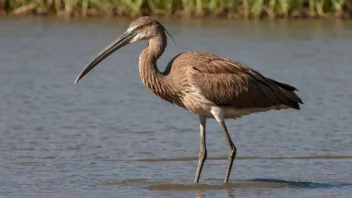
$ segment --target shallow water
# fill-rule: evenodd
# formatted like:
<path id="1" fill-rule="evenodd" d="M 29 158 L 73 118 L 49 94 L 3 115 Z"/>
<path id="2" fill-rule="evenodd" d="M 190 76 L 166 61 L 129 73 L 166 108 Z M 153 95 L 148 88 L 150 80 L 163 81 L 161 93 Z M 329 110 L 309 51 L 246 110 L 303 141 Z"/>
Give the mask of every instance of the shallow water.
<path id="1" fill-rule="evenodd" d="M 352 22 L 313 21 L 228 21 L 224 20 L 162 21 L 176 41 L 176 46 L 171 42 L 158 64 L 162 70 L 169 60 L 182 51 L 191 50 L 205 51 L 237 60 L 254 68 L 266 76 L 291 84 L 299 88 L 304 104 L 301 111 L 290 110 L 274 111 L 247 116 L 237 120 L 228 120 L 227 124 L 238 150 L 238 156 L 234 163 L 230 184 L 222 185 L 227 163 L 227 145 L 219 126 L 213 119 L 208 122 L 207 137 L 208 159 L 204 166 L 199 185 L 192 184 L 199 150 L 199 125 L 197 116 L 155 98 L 142 84 L 138 72 L 138 56 L 145 43 L 141 42 L 123 48 L 107 59 L 75 86 L 72 82 L 86 63 L 100 50 L 122 33 L 128 25 L 129 20 L 115 20 L 63 21 L 52 19 L 19 19 L 1 18 L 0 23 L 0 160 L 0 196 L 5 197 L 139 197 L 347 197 L 352 197 L 352 134 L 351 125 L 352 109 L 350 102 L 352 98 Z"/>

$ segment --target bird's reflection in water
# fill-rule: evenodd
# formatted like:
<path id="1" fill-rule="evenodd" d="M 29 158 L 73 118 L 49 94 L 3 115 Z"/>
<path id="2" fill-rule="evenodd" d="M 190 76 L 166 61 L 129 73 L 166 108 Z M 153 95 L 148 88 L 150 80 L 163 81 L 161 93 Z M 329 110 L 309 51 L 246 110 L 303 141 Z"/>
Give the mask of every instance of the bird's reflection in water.
<path id="1" fill-rule="evenodd" d="M 205 198 L 205 191 L 203 189 L 199 189 L 195 191 L 196 198 Z M 226 193 L 226 198 L 235 198 L 234 193 L 232 189 L 224 189 Z"/>

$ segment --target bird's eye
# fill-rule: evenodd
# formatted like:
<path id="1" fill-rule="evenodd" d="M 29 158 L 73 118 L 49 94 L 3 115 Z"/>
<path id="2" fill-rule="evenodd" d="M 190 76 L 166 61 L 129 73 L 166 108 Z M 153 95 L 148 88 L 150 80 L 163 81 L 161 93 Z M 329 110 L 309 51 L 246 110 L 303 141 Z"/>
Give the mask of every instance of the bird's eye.
<path id="1" fill-rule="evenodd" d="M 139 26 L 135 29 L 140 30 L 142 29 L 142 26 Z"/>

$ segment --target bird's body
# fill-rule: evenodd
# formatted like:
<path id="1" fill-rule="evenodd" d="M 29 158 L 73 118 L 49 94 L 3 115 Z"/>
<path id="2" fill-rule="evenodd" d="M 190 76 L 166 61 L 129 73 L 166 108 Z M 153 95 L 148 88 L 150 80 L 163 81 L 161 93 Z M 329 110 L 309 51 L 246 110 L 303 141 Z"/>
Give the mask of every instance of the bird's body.
<path id="1" fill-rule="evenodd" d="M 273 109 L 277 110 L 282 109 L 293 108 L 298 109 L 300 100 L 296 94 L 291 91 L 297 90 L 293 87 L 264 77 L 254 70 L 238 62 L 215 55 L 207 53 L 197 52 L 184 52 L 175 57 L 168 65 L 164 72 L 157 71 L 156 65 L 149 67 L 143 61 L 145 56 L 142 52 L 140 59 L 140 71 L 142 80 L 148 89 L 161 99 L 179 106 L 198 115 L 208 118 L 214 118 L 213 113 L 215 109 L 221 109 L 224 114 L 224 118 L 237 118 L 251 113 L 267 111 Z M 160 73 L 160 82 L 152 81 L 158 79 L 150 78 L 146 78 L 150 72 L 148 69 L 153 70 L 152 73 Z M 149 51 L 146 47 L 145 51 Z"/>
<path id="2" fill-rule="evenodd" d="M 237 150 L 228 133 L 225 123 L 225 119 L 232 118 L 238 118 L 244 115 L 276 109 L 276 110 L 292 108 L 298 110 L 301 99 L 294 93 L 297 89 L 293 86 L 276 81 L 265 77 L 256 71 L 238 62 L 219 56 L 207 53 L 199 52 L 185 52 L 178 55 L 171 60 L 164 72 L 160 72 L 157 67 L 157 61 L 164 51 L 167 45 L 166 30 L 158 21 L 150 17 L 142 17 L 133 21 L 127 31 L 122 36 L 107 47 L 92 60 L 82 71 L 77 78 L 76 82 L 79 80 L 94 67 L 113 52 L 125 45 L 140 40 L 148 40 L 148 45 L 142 52 L 139 58 L 139 70 L 142 81 L 148 89 L 158 97 L 163 100 L 181 107 L 198 115 L 200 120 L 200 124 L 201 146 L 198 167 L 194 181 L 198 182 L 203 165 L 207 155 L 205 140 L 206 118 L 215 118 L 221 126 L 228 143 L 230 149 L 226 176 L 224 182 L 228 181 L 233 161 Z"/>

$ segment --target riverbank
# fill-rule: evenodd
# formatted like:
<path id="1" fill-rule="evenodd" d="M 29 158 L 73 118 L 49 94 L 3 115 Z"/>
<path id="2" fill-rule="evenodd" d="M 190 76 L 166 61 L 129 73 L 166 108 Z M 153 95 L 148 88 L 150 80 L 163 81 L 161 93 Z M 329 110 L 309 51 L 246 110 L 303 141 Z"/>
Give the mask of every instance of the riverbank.
<path id="1" fill-rule="evenodd" d="M 51 15 L 68 18 L 75 17 L 120 16 L 135 17 L 143 15 L 149 15 L 171 17 L 197 17 L 201 18 L 210 17 L 233 18 L 245 18 L 249 19 L 256 18 L 341 18 L 343 19 L 352 18 L 352 0 L 293 0 L 289 1 L 285 0 L 194 0 L 109 0 L 102 1 L 96 0 L 29 0 L 25 1 L 21 0 L 0 0 L 0 11 L 1 15 L 35 15 L 46 16 Z"/>

